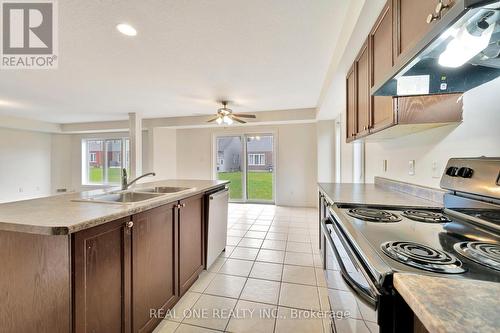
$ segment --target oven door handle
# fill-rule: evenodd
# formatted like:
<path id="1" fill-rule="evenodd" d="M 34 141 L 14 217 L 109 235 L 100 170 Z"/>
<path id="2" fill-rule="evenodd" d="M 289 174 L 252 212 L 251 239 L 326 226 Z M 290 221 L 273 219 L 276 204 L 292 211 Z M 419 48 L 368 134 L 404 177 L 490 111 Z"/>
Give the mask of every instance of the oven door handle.
<path id="1" fill-rule="evenodd" d="M 326 234 L 326 238 L 336 257 L 341 270 L 342 276 L 347 284 L 352 290 L 361 297 L 357 298 L 371 308 L 376 309 L 378 305 L 378 297 L 380 294 L 375 286 L 371 283 L 371 279 L 362 268 L 363 275 L 370 285 L 371 288 L 367 288 L 361 285 L 351 277 L 344 264 L 342 259 L 331 238 L 329 230 L 326 227 L 326 221 L 330 220 L 329 218 L 325 218 L 322 222 L 322 226 Z M 333 220 L 331 223 L 335 233 L 343 245 L 345 251 L 354 263 L 360 267 L 362 267 L 359 261 L 350 251 L 343 236 L 338 229 Z"/>

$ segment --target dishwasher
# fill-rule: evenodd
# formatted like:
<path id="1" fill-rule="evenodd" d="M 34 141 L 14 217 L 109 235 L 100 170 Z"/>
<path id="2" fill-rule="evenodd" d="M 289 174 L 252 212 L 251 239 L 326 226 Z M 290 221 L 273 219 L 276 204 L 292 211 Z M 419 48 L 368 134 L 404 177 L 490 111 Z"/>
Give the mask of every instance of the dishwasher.
<path id="1" fill-rule="evenodd" d="M 226 246 L 227 230 L 228 210 L 229 188 L 224 188 L 224 189 L 216 192 L 209 195 L 208 202 L 208 213 L 207 248 L 207 256 L 206 267 L 209 268 L 218 257 L 225 249 Z"/>

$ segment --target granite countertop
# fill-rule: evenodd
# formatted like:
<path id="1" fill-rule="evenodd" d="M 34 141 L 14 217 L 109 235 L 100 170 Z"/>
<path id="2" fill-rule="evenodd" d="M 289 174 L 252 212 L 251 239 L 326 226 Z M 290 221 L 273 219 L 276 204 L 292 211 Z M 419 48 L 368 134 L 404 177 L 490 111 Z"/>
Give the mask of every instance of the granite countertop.
<path id="1" fill-rule="evenodd" d="M 397 206 L 416 207 L 439 208 L 443 206 L 436 202 L 420 198 L 416 196 L 391 189 L 382 185 L 372 184 L 337 183 L 318 183 L 320 190 L 335 204 L 354 204 L 378 206 L 396 205 Z"/>
<path id="2" fill-rule="evenodd" d="M 105 223 L 165 204 L 179 200 L 214 189 L 228 183 L 228 181 L 196 180 L 166 180 L 139 184 L 133 189 L 139 192 L 141 188 L 148 188 L 160 186 L 185 187 L 191 188 L 190 190 L 172 194 L 162 195 L 152 199 L 140 202 L 123 204 L 111 203 L 102 203 L 78 201 L 95 195 L 104 194 L 120 189 L 118 188 L 81 192 L 2 204 L 0 204 L 0 230 L 23 232 L 35 234 L 56 235 L 64 235 L 72 233 Z"/>
<path id="3" fill-rule="evenodd" d="M 396 289 L 430 333 L 443 333 L 468 332 L 483 333 L 500 331 L 500 319 L 499 306 L 500 294 L 500 283 L 444 277 L 436 277 L 424 275 L 397 273 L 394 276 L 394 285 Z"/>

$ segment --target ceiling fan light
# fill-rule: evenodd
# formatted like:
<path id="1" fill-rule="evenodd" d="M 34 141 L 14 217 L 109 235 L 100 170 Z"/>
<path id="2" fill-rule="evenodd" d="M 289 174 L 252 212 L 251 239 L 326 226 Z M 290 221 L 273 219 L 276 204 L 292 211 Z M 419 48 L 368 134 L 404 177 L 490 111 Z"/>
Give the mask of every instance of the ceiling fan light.
<path id="1" fill-rule="evenodd" d="M 223 121 L 222 117 L 218 117 L 216 120 L 216 123 L 219 125 L 221 125 Z"/>
<path id="2" fill-rule="evenodd" d="M 231 125 L 233 122 L 233 118 L 232 120 L 229 116 L 225 115 L 223 118 L 223 122 L 228 125 Z"/>

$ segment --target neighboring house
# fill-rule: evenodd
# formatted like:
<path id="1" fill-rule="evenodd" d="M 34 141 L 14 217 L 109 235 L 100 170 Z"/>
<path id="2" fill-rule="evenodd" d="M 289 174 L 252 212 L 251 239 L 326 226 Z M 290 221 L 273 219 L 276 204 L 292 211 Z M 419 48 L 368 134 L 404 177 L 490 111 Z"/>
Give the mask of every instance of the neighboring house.
<path id="1" fill-rule="evenodd" d="M 217 172 L 232 172 L 241 171 L 241 142 L 239 137 L 222 137 L 217 139 Z"/>
<path id="2" fill-rule="evenodd" d="M 261 137 L 249 137 L 247 144 L 247 155 L 248 171 L 267 171 L 269 172 L 273 171 L 273 136 L 263 136 Z"/>
<path id="3" fill-rule="evenodd" d="M 104 151 L 103 146 L 104 142 L 96 140 L 94 141 L 87 141 L 88 149 L 88 161 L 90 167 L 95 167 L 100 168 L 104 165 L 105 161 Z M 109 167 L 120 167 L 121 165 L 122 152 L 121 151 L 121 141 L 108 140 L 106 143 L 108 145 L 107 154 L 107 159 Z"/>
<path id="4" fill-rule="evenodd" d="M 262 137 L 249 137 L 247 144 L 247 155 L 248 171 L 273 171 L 273 138 L 269 136 Z M 241 171 L 241 166 L 242 160 L 240 155 L 242 149 L 241 142 L 239 137 L 221 137 L 217 139 L 217 172 L 232 172 Z"/>

